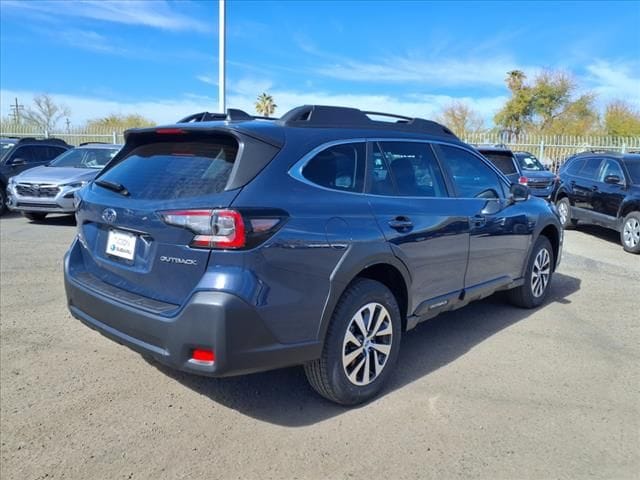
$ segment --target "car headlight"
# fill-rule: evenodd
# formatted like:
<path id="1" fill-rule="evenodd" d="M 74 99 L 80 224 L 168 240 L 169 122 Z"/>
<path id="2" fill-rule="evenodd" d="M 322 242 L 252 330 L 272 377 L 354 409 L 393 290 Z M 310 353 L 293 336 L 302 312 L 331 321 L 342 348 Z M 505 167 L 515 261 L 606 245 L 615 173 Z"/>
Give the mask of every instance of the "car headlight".
<path id="1" fill-rule="evenodd" d="M 80 188 L 84 186 L 89 182 L 85 181 L 81 181 L 79 182 L 75 182 L 63 185 L 64 187 L 75 188 Z"/>

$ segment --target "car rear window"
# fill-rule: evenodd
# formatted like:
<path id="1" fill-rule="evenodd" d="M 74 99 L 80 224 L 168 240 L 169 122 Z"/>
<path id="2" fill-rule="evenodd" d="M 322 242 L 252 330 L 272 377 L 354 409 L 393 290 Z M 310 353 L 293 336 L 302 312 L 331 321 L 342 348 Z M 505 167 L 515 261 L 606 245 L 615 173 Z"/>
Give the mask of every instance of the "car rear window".
<path id="1" fill-rule="evenodd" d="M 486 158 L 490 160 L 493 165 L 506 175 L 514 174 L 518 173 L 514 162 L 513 157 L 510 153 L 506 152 L 481 152 Z"/>
<path id="2" fill-rule="evenodd" d="M 232 137 L 220 137 L 206 141 L 162 142 L 145 144 L 134 149 L 115 165 L 100 176 L 100 180 L 120 184 L 128 190 L 132 198 L 149 199 L 176 199 L 203 196 L 222 192 L 226 186 L 238 152 L 238 143 Z"/>

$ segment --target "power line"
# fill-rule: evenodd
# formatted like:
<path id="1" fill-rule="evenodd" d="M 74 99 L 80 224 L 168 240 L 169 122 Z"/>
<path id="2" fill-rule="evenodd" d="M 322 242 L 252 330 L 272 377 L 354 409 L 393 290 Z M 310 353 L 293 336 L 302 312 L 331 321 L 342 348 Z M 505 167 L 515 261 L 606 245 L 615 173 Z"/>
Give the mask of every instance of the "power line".
<path id="1" fill-rule="evenodd" d="M 20 112 L 24 110 L 24 106 L 20 104 L 19 103 L 17 97 L 15 99 L 15 103 L 10 105 L 10 107 L 12 111 L 8 116 L 12 117 L 15 123 L 20 123 Z"/>

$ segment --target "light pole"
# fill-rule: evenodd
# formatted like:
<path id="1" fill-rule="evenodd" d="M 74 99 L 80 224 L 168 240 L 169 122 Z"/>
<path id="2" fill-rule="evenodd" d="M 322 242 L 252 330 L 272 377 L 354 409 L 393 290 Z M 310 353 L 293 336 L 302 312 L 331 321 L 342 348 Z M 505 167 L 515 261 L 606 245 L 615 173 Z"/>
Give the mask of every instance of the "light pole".
<path id="1" fill-rule="evenodd" d="M 219 113 L 226 113 L 225 72 L 226 55 L 225 22 L 226 24 L 225 0 L 219 0 Z"/>

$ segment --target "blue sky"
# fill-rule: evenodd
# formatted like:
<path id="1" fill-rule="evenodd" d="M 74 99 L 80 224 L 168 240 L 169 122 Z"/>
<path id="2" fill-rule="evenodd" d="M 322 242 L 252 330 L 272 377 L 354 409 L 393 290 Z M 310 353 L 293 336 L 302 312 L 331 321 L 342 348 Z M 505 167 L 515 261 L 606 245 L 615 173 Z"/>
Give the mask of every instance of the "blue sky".
<path id="1" fill-rule="evenodd" d="M 601 104 L 610 99 L 623 98 L 640 106 L 640 2 L 386 2 L 227 1 L 228 106 L 252 110 L 255 97 L 264 91 L 274 95 L 279 114 L 302 103 L 334 104 L 431 117 L 453 99 L 465 100 L 489 121 L 509 94 L 503 82 L 507 71 L 518 68 L 532 78 L 544 68 L 569 70 L 582 90 L 597 93 Z M 27 106 L 35 94 L 46 92 L 70 107 L 72 124 L 113 113 L 140 113 L 159 122 L 170 122 L 195 111 L 217 110 L 217 2 L 152 0 L 137 2 L 90 1 L 25 1 L 0 0 L 0 111 L 4 117 L 14 96 Z"/>

